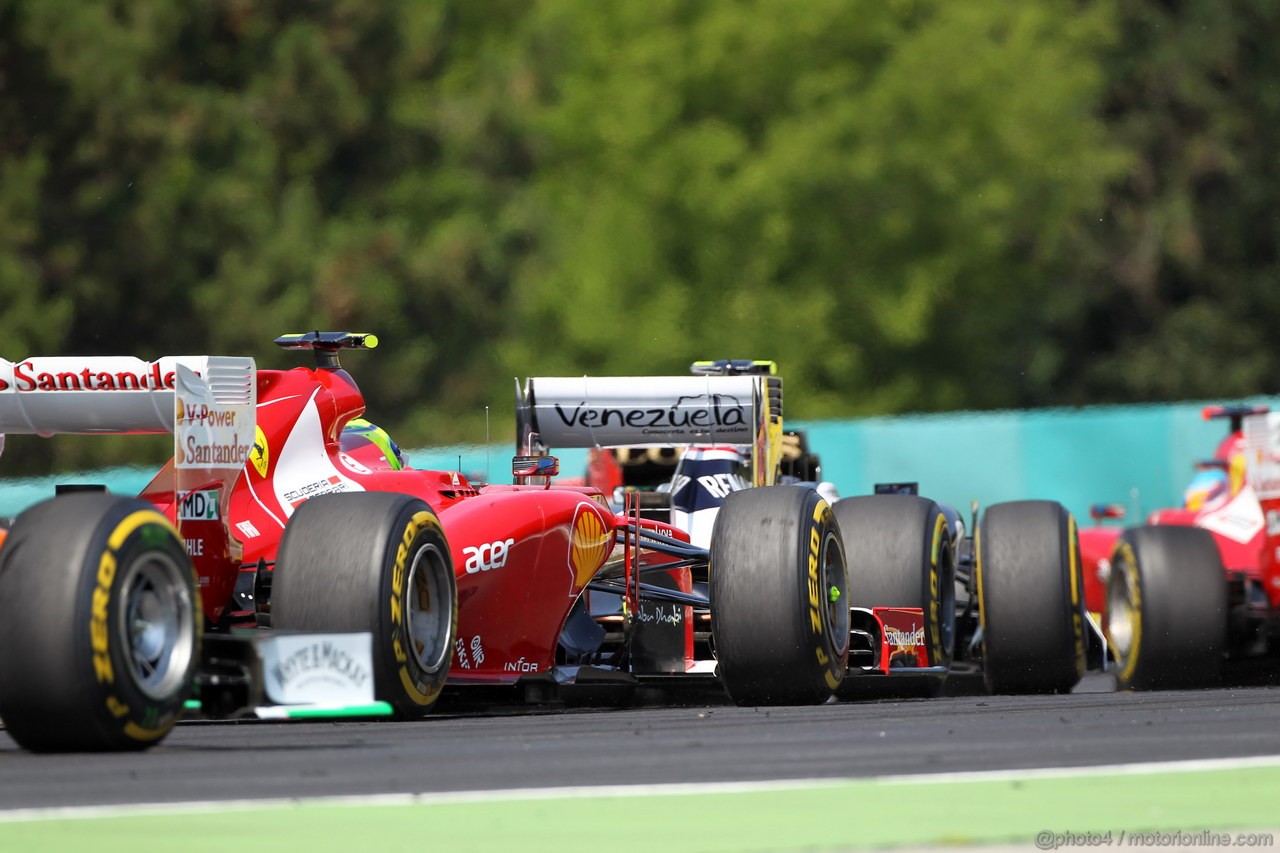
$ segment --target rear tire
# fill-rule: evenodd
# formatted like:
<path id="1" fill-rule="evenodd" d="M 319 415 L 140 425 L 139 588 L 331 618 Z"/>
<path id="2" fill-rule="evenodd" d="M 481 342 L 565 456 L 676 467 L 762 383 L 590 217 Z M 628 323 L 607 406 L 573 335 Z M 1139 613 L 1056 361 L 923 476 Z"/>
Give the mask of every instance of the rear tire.
<path id="1" fill-rule="evenodd" d="M 1117 688 L 1131 690 L 1145 690 L 1211 686 L 1221 679 L 1227 627 L 1227 584 L 1219 550 L 1210 532 L 1196 527 L 1152 526 L 1125 530 L 1113 550 L 1107 592 L 1107 636 L 1116 659 Z"/>
<path id="2" fill-rule="evenodd" d="M 978 531 L 976 577 L 983 639 L 982 648 L 986 686 L 991 693 L 1068 693 L 1083 675 L 1085 666 L 1084 608 L 1077 532 L 1074 518 L 1059 503 L 1051 501 L 1021 501 L 994 505 L 985 512 Z"/>
<path id="3" fill-rule="evenodd" d="M 426 502 L 403 493 L 363 492 L 317 496 L 302 504 L 290 519 L 282 539 L 273 576 L 270 617 L 274 629 L 314 632 L 371 632 L 375 699 L 389 703 L 399 718 L 414 718 L 424 716 L 436 703 L 449 670 L 457 621 L 456 583 L 449 546 L 438 519 Z"/>
<path id="4" fill-rule="evenodd" d="M 835 504 L 834 512 L 841 534 L 848 565 L 851 600 L 854 606 L 915 608 L 922 610 L 930 666 L 950 665 L 955 638 L 954 560 L 951 536 L 945 514 L 934 501 L 912 495 L 872 495 L 844 499 Z"/>
<path id="5" fill-rule="evenodd" d="M 731 492 L 718 512 L 712 536 L 709 583 L 713 636 L 720 678 L 733 702 L 740 705 L 816 704 L 827 700 L 840 685 L 847 666 L 849 643 L 849 611 L 846 562 L 830 505 L 810 487 L 771 486 Z"/>
<path id="6" fill-rule="evenodd" d="M 199 663 L 201 615 L 192 565 L 180 538 L 168 520 L 145 501 L 98 492 L 63 495 L 30 508 L 16 519 L 0 551 L 0 715 L 10 736 L 24 748 L 39 752 L 142 750 L 158 743 L 173 727 L 181 713 Z"/>

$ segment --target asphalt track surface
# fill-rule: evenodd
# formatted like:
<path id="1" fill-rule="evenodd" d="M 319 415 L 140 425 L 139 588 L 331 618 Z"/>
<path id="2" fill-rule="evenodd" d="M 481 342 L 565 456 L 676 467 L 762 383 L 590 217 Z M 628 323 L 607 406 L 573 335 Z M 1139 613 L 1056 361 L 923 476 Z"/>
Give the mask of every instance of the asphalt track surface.
<path id="1" fill-rule="evenodd" d="M 1280 689 L 1273 687 L 1135 694 L 1109 692 L 1105 676 L 1092 676 L 1071 696 L 975 697 L 829 704 L 817 707 L 754 709 L 719 705 L 617 709 L 570 708 L 521 713 L 443 713 L 421 722 L 184 723 L 157 748 L 136 755 L 29 755 L 0 734 L 0 811 L 58 806 L 84 806 L 607 785 L 838 778 L 1051 767 L 1084 767 L 1136 762 L 1280 755 Z"/>

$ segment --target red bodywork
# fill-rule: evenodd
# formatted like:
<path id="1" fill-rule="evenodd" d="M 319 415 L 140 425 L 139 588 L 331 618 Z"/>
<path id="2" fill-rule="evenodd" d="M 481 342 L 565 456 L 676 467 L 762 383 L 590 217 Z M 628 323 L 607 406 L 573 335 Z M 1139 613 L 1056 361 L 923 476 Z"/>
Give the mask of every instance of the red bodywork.
<path id="1" fill-rule="evenodd" d="M 877 668 L 886 675 L 894 668 L 923 668 L 931 666 L 924 630 L 925 620 L 923 610 L 918 608 L 873 607 L 871 612 L 880 624 L 881 649 Z"/>
<path id="2" fill-rule="evenodd" d="M 449 542 L 457 581 L 459 618 L 450 682 L 458 683 L 511 684 L 523 675 L 547 672 L 556 662 L 557 642 L 568 614 L 586 586 L 607 562 L 621 563 L 624 549 L 616 544 L 616 528 L 627 520 L 610 511 L 600 491 L 588 487 L 472 485 L 459 472 L 397 469 L 374 443 L 345 453 L 340 444 L 343 426 L 363 413 L 366 404 L 352 377 L 339 367 L 258 372 L 257 432 L 250 457 L 232 491 L 227 525 L 243 553 L 236 564 L 202 557 L 219 551 L 200 537 L 223 535 L 216 519 L 201 533 L 186 520 L 183 529 L 198 575 L 206 621 L 215 625 L 238 608 L 233 595 L 242 574 L 271 570 L 290 514 L 306 499 L 319 494 L 362 490 L 406 493 L 422 498 L 436 511 Z M 175 519 L 171 462 L 141 495 Z M 640 519 L 642 526 L 688 542 L 688 535 L 666 524 Z M 645 550 L 637 558 L 647 565 L 669 562 L 672 558 Z M 677 588 L 689 589 L 689 569 L 670 571 Z M 686 661 L 693 660 L 692 629 L 686 641 Z M 252 612 L 235 614 L 252 620 Z"/>
<path id="3" fill-rule="evenodd" d="M 1226 474 L 1227 488 L 1222 495 L 1194 508 L 1182 507 L 1159 509 L 1148 515 L 1147 524 L 1198 526 L 1212 533 L 1228 575 L 1265 588 L 1272 609 L 1280 609 L 1280 570 L 1277 566 L 1275 548 L 1268 541 L 1264 510 L 1272 508 L 1260 502 L 1248 480 L 1243 433 L 1237 428 L 1221 441 L 1212 458 L 1198 465 L 1203 470 L 1221 470 Z M 1123 530 L 1119 527 L 1099 526 L 1079 530 L 1087 608 L 1096 614 L 1105 610 L 1106 586 L 1112 550 Z M 1223 416 L 1220 408 L 1205 409 L 1205 418 Z M 1118 516 L 1094 512 L 1095 519 Z"/>

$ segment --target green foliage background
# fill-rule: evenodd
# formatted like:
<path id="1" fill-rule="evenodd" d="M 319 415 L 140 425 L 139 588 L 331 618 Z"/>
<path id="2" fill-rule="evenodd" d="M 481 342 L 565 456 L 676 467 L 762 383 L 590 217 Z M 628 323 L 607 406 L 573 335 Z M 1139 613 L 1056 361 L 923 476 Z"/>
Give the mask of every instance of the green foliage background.
<path id="1" fill-rule="evenodd" d="M 513 375 L 682 371 L 696 358 L 776 358 L 788 381 L 788 415 L 801 418 L 1237 396 L 1278 391 L 1280 145 L 1280 2 L 1225 4 L 1211 0 L 998 0 L 976 4 L 930 0 L 459 0 L 452 2 L 337 0 L 0 0 L 0 355 L 250 353 L 266 368 L 297 363 L 269 343 L 280 332 L 325 328 L 377 331 L 385 346 L 345 358 L 371 401 L 371 414 L 408 446 L 483 440 L 488 405 L 497 441 L 509 434 Z M 146 451 L 136 441 L 10 442 L 6 472 L 119 462 Z"/>

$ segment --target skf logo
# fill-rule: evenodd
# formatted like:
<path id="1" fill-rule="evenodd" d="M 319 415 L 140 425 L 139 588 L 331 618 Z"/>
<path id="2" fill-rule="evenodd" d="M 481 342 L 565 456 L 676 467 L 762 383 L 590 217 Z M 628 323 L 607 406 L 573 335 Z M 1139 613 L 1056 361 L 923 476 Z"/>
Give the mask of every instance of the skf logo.
<path id="1" fill-rule="evenodd" d="M 502 568 L 506 564 L 511 548 L 514 544 L 514 539 L 506 539 L 475 546 L 464 547 L 463 552 L 467 558 L 465 566 L 468 575 Z"/>
<path id="2" fill-rule="evenodd" d="M 261 426 L 256 426 L 254 442 L 250 452 L 249 458 L 254 468 L 261 477 L 265 478 L 269 467 L 270 455 L 269 446 Z"/>
<path id="3" fill-rule="evenodd" d="M 612 551 L 613 533 L 590 503 L 580 503 L 576 511 L 570 538 L 569 562 L 574 572 L 577 587 L 585 586 Z"/>

